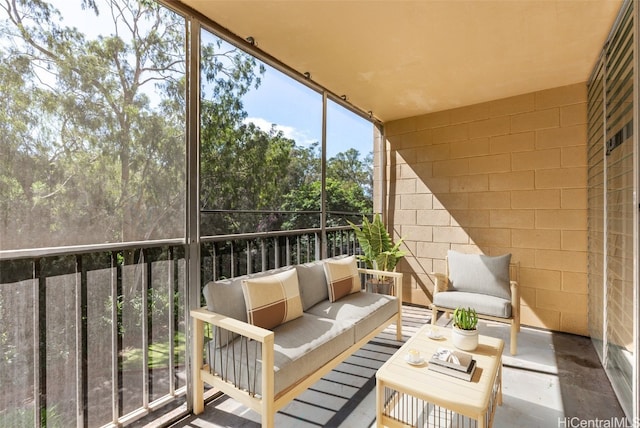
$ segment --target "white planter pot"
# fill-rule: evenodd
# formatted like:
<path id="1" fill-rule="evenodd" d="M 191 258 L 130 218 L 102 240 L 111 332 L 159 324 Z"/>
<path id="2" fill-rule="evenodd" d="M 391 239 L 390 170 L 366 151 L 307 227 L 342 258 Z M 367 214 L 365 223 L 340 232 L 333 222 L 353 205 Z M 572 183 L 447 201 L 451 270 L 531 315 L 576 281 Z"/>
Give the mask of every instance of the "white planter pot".
<path id="1" fill-rule="evenodd" d="M 477 348 L 478 344 L 478 330 L 463 330 L 458 328 L 454 326 L 452 333 L 452 339 L 453 345 L 457 348 L 461 350 L 468 351 L 473 351 Z"/>

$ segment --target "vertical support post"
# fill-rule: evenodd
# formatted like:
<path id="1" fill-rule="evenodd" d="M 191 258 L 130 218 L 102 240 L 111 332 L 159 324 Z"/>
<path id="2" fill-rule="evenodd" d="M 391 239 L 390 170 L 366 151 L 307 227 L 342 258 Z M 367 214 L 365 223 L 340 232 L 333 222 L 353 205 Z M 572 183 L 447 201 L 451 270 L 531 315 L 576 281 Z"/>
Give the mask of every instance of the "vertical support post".
<path id="1" fill-rule="evenodd" d="M 377 142 L 377 147 L 379 151 L 379 174 L 380 185 L 379 210 L 382 214 L 383 223 L 387 224 L 389 218 L 388 214 L 389 206 L 387 199 L 387 155 L 386 138 L 383 125 L 374 124 L 373 130 L 374 134 L 374 142 Z M 374 212 L 377 212 L 375 201 L 374 199 Z"/>
<path id="2" fill-rule="evenodd" d="M 218 266 L 220 265 L 218 261 L 218 243 L 216 242 L 209 243 L 212 247 L 212 280 L 215 281 L 220 277 L 219 272 L 220 267 Z"/>
<path id="3" fill-rule="evenodd" d="M 201 287 L 200 268 L 201 252 L 200 243 L 200 208 L 199 193 L 200 189 L 199 178 L 200 144 L 200 38 L 201 32 L 200 21 L 188 18 L 185 30 L 185 38 L 187 42 L 186 59 L 187 90 L 185 95 L 187 108 L 185 125 L 187 130 L 187 177 L 185 190 L 187 194 L 186 220 L 186 240 L 187 250 L 185 256 L 187 267 L 186 277 L 187 291 L 185 302 L 186 308 L 191 309 L 198 307 L 200 303 L 200 291 Z M 192 374 L 192 366 L 197 362 L 189 358 L 186 363 L 187 383 L 187 409 L 193 409 L 194 404 L 191 399 L 194 393 L 194 388 L 203 389 L 202 383 L 198 385 Z M 194 332 L 189 310 L 185 310 L 185 323 L 189 326 L 187 343 L 193 345 L 197 343 L 198 338 L 202 339 L 202 331 L 199 335 Z"/>
<path id="4" fill-rule="evenodd" d="M 142 335 L 143 381 L 143 407 L 147 409 L 152 393 L 152 379 L 150 375 L 149 360 L 149 345 L 152 341 L 151 315 L 148 310 L 149 304 L 149 292 L 152 291 L 151 268 L 151 259 L 150 255 L 151 251 L 145 254 L 145 249 L 141 248 L 138 264 L 140 269 L 141 279 L 142 306 L 141 323 Z"/>
<path id="5" fill-rule="evenodd" d="M 76 301 L 76 376 L 77 384 L 76 391 L 77 427 L 80 428 L 88 426 L 88 320 L 87 297 L 87 273 L 86 268 L 83 264 L 83 260 L 82 255 L 76 255 L 76 291 L 75 295 Z"/>
<path id="6" fill-rule="evenodd" d="M 33 280 L 34 306 L 33 318 L 34 336 L 33 334 L 34 356 L 34 366 L 37 368 L 34 372 L 34 426 L 38 428 L 42 427 L 42 415 L 46 410 L 46 299 L 45 280 L 42 276 L 41 267 L 41 259 L 35 259 L 32 266 L 33 270 L 32 276 Z"/>
<path id="7" fill-rule="evenodd" d="M 191 358 L 191 376 L 193 385 L 190 396 L 191 398 L 193 412 L 196 416 L 204 411 L 204 384 L 200 375 L 200 372 L 203 362 L 204 330 L 204 321 L 191 317 L 192 323 L 192 332 L 193 336 Z"/>
<path id="8" fill-rule="evenodd" d="M 397 298 L 398 304 L 398 313 L 396 323 L 396 338 L 398 341 L 402 341 L 402 314 L 403 292 L 403 275 L 401 272 L 399 275 L 394 277 L 395 294 Z"/>
<path id="9" fill-rule="evenodd" d="M 634 358 L 632 373 L 632 414 L 634 422 L 640 420 L 640 341 L 639 337 L 640 333 L 640 239 L 640 201 L 638 193 L 640 189 L 640 74 L 640 12 L 638 3 L 633 1 L 633 35 L 634 39 L 633 52 L 633 163 L 633 213 L 633 257 L 635 261 L 633 265 L 633 305 L 634 309 L 633 320 Z"/>
<path id="10" fill-rule="evenodd" d="M 38 287 L 38 312 L 39 358 L 38 375 L 40 379 L 39 404 L 39 409 L 36 409 L 37 412 L 36 417 L 38 420 L 38 426 L 40 426 L 44 415 L 46 415 L 47 407 L 47 320 L 46 316 L 47 312 L 46 304 L 47 300 L 46 295 L 46 276 L 43 270 L 41 258 L 37 263 L 38 269 L 37 273 Z"/>
<path id="11" fill-rule="evenodd" d="M 321 199 L 320 238 L 321 244 L 318 251 L 316 253 L 316 260 L 327 258 L 326 224 L 327 216 L 327 205 L 326 182 L 326 167 L 327 145 L 327 105 L 328 99 L 326 90 L 322 92 L 322 131 L 321 154 Z M 318 243 L 316 240 L 316 247 L 318 250 Z"/>
<path id="12" fill-rule="evenodd" d="M 274 390 L 274 372 L 273 368 L 274 362 L 274 334 L 272 333 L 265 338 L 262 344 L 262 369 L 261 377 L 262 397 L 261 402 L 262 406 L 261 410 L 262 422 L 262 428 L 274 428 L 274 417 L 275 415 L 274 400 L 275 395 Z"/>
<path id="13" fill-rule="evenodd" d="M 177 281 L 175 275 L 176 271 L 175 266 L 175 260 L 174 247 L 170 246 L 167 250 L 168 267 L 167 274 L 168 277 L 167 286 L 169 298 L 169 315 L 168 323 L 169 345 L 169 394 L 173 396 L 175 393 L 175 323 L 176 319 L 175 315 L 176 311 L 175 301 L 176 285 Z"/>
<path id="14" fill-rule="evenodd" d="M 385 388 L 383 383 L 380 379 L 376 379 L 376 417 L 377 425 L 382 425 L 383 414 L 385 399 Z"/>
<path id="15" fill-rule="evenodd" d="M 289 236 L 288 236 L 285 237 L 286 242 L 285 255 L 286 259 L 285 264 L 287 265 L 291 265 L 296 263 L 292 263 L 291 257 L 290 238 Z"/>
<path id="16" fill-rule="evenodd" d="M 236 269 L 235 263 L 236 265 L 235 258 L 235 250 L 234 241 L 230 241 L 230 275 L 232 278 L 236 276 Z"/>
<path id="17" fill-rule="evenodd" d="M 605 368 L 608 363 L 608 318 L 607 314 L 608 300 L 608 286 L 607 282 L 608 260 L 607 253 L 608 231 L 607 225 L 608 223 L 607 204 L 607 179 L 608 175 L 607 170 L 606 147 L 608 137 L 607 126 L 607 91 L 608 71 L 607 62 L 609 39 L 605 46 L 605 54 L 603 58 L 602 100 L 603 110 L 602 120 L 603 132 L 603 146 L 602 151 L 603 173 L 603 226 L 603 272 L 602 295 L 603 305 L 602 310 L 603 312 L 602 363 Z"/>
<path id="18" fill-rule="evenodd" d="M 120 414 L 120 409 L 122 409 L 122 401 L 120 391 L 120 387 L 122 384 L 122 373 L 119 369 L 121 361 L 122 337 L 119 329 L 122 322 L 122 315 L 119 309 L 121 301 L 120 300 L 122 293 L 122 285 L 121 281 L 122 275 L 122 269 L 121 265 L 118 261 L 118 252 L 111 252 L 111 313 L 112 357 L 111 371 L 112 373 L 112 423 L 116 425 Z"/>
<path id="19" fill-rule="evenodd" d="M 253 273 L 252 265 L 251 250 L 251 241 L 247 239 L 246 244 L 246 254 L 247 272 L 245 273 L 249 274 Z"/>

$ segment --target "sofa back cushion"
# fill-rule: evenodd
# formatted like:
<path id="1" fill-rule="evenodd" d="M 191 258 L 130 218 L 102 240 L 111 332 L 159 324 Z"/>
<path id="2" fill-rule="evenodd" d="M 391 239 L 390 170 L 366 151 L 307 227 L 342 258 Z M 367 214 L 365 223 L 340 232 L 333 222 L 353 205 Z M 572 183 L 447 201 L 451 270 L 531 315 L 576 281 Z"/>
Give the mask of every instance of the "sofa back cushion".
<path id="1" fill-rule="evenodd" d="M 225 280 L 212 281 L 206 284 L 203 290 L 203 294 L 205 298 L 207 309 L 216 313 L 236 319 L 240 321 L 247 322 L 247 312 L 242 287 L 241 285 L 243 280 L 248 278 L 248 276 L 234 278 Z"/>
<path id="2" fill-rule="evenodd" d="M 303 310 L 306 311 L 318 303 L 329 298 L 326 278 L 324 268 L 324 261 L 317 261 L 295 266 L 297 272 Z"/>
<path id="3" fill-rule="evenodd" d="M 338 260 L 330 259 L 325 261 L 324 266 L 327 284 L 328 293 L 330 302 L 334 302 L 347 295 L 360 291 L 361 285 L 357 269 L 357 264 L 355 256 L 350 256 Z"/>
<path id="4" fill-rule="evenodd" d="M 511 299 L 509 271 L 509 266 L 511 258 L 511 254 L 507 254 L 495 257 L 477 254 L 465 254 L 450 250 L 448 254 L 449 279 L 453 290 L 458 291 L 477 293 L 498 297 L 509 300 Z"/>
<path id="5" fill-rule="evenodd" d="M 303 312 L 298 283 L 297 271 L 293 268 L 282 272 L 256 278 L 246 279 L 242 282 L 242 286 L 247 313 L 248 323 L 267 329 L 273 329 L 279 325 L 292 320 L 301 316 Z"/>
<path id="6" fill-rule="evenodd" d="M 289 266 L 268 271 L 254 273 L 232 278 L 208 282 L 203 289 L 203 295 L 205 299 L 207 308 L 209 310 L 244 322 L 248 321 L 246 308 L 242 286 L 243 280 L 258 278 L 293 269 Z"/>

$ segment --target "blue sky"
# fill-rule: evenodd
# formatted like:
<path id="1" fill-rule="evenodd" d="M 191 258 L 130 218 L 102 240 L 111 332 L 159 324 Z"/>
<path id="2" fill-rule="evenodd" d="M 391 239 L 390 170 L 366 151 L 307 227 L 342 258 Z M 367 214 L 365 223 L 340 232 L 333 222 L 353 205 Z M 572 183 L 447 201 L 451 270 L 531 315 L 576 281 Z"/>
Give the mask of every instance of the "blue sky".
<path id="1" fill-rule="evenodd" d="M 265 65 L 267 71 L 262 77 L 262 83 L 258 89 L 254 89 L 242 99 L 250 121 L 266 131 L 274 124 L 289 138 L 294 139 L 298 145 L 307 145 L 315 141 L 321 141 L 322 129 L 322 95 L 269 66 Z M 373 151 L 373 127 L 372 123 L 358 116 L 334 102 L 329 101 L 327 112 L 327 156 L 331 157 L 350 148 L 356 148 L 362 157 Z M 113 34 L 113 27 L 104 16 L 98 17 L 90 10 L 80 10 L 78 1 L 52 0 L 56 7 L 61 11 L 64 24 L 77 27 L 91 38 L 95 37 L 99 34 Z M 203 43 L 212 42 L 212 34 L 203 29 Z M 104 4 L 100 3 L 102 15 L 109 13 Z M 153 94 L 149 93 L 150 98 L 154 98 Z M 223 41 L 227 48 L 231 47 Z"/>
<path id="2" fill-rule="evenodd" d="M 265 65 L 266 71 L 262 78 L 262 82 L 258 89 L 254 89 L 243 98 L 244 106 L 248 114 L 248 119 L 266 131 L 274 124 L 288 137 L 294 139 L 298 145 L 306 145 L 316 141 L 321 141 L 322 131 L 322 95 L 269 66 Z M 350 148 L 356 148 L 362 157 L 373 151 L 373 124 L 334 102 L 329 100 L 327 111 L 327 156 L 331 157 Z"/>

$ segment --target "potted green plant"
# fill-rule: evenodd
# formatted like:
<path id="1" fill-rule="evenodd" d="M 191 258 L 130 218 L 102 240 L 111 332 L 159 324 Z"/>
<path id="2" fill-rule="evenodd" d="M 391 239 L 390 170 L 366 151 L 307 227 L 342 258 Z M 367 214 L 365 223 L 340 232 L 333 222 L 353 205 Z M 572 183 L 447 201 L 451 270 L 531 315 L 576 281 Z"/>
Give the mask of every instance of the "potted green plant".
<path id="1" fill-rule="evenodd" d="M 476 349 L 478 345 L 478 332 L 477 328 L 478 318 L 476 311 L 470 307 L 459 307 L 455 309 L 453 316 L 453 325 L 452 340 L 455 347 L 462 350 L 468 351 L 472 351 Z"/>
<path id="2" fill-rule="evenodd" d="M 360 245 L 362 252 L 357 258 L 364 262 L 367 268 L 377 270 L 390 272 L 394 271 L 398 262 L 406 254 L 399 249 L 403 241 L 402 237 L 395 245 L 382 220 L 380 214 L 374 214 L 372 221 L 363 216 L 362 227 L 348 221 L 349 224 L 353 229 Z M 367 287 L 375 291 L 388 294 L 393 282 L 393 278 L 388 278 L 383 275 L 376 275 L 367 281 Z"/>

